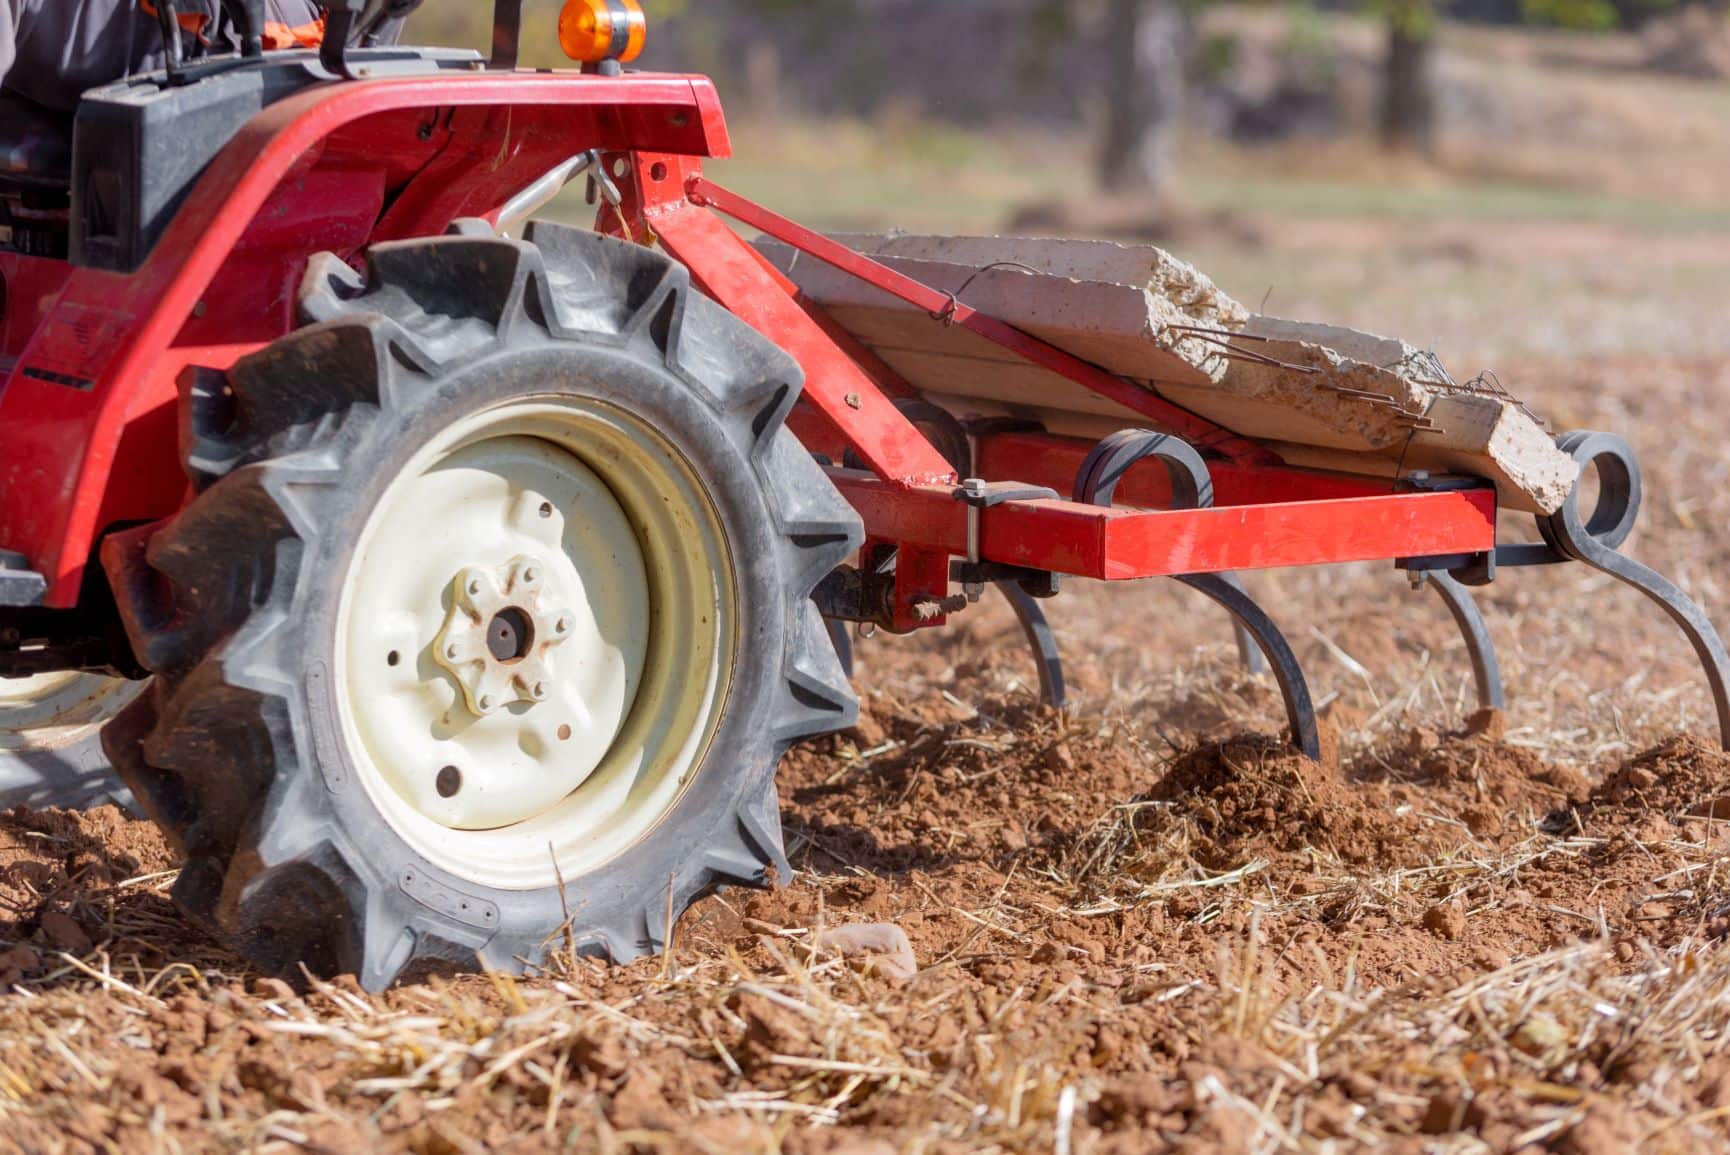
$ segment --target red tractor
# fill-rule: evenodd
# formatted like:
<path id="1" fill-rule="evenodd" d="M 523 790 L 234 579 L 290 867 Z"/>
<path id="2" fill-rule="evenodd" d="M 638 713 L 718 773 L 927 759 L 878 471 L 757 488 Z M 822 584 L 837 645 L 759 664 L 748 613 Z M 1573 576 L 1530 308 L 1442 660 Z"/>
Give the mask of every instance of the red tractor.
<path id="1" fill-rule="evenodd" d="M 521 970 L 566 932 L 583 952 L 621 960 L 660 948 L 679 912 L 715 887 L 786 878 L 774 772 L 790 743 L 849 726 L 856 711 L 833 626 L 862 622 L 900 633 L 937 626 L 993 584 L 1010 596 L 1041 653 L 1048 698 L 1061 701 L 1061 673 L 1038 604 L 1066 574 L 1109 580 L 1171 575 L 1222 602 L 1274 666 L 1297 745 L 1318 751 L 1304 677 L 1270 617 L 1224 575 L 1241 568 L 1392 558 L 1441 589 L 1468 636 L 1485 704 L 1501 702 L 1493 654 L 1465 587 L 1505 566 L 1580 560 L 1661 600 L 1696 642 L 1727 729 L 1724 650 L 1700 610 L 1665 581 L 1615 552 L 1638 510 L 1639 471 L 1617 438 L 1577 435 L 1562 445 L 1605 478 L 1597 511 L 1584 518 L 1573 502 L 1543 521 L 1546 545 L 1497 547 L 1495 487 L 1472 477 L 1411 477 L 1393 485 L 1301 468 L 1161 397 L 713 185 L 700 165 L 730 148 L 715 88 L 703 77 L 626 72 L 644 34 L 634 0 L 571 0 L 560 20 L 580 73 L 517 70 L 521 0 L 497 0 L 494 56 L 375 44 L 417 0 L 346 0 L 333 6 L 323 49 L 207 56 L 87 93 L 70 125 L 0 112 L 0 636 L 10 801 L 85 798 L 111 765 L 185 859 L 173 894 L 183 910 L 270 971 L 352 972 L 376 990 L 418 959 Z M 912 389 L 809 302 L 722 213 L 1136 413 L 1155 433 L 1062 437 L 1023 420 L 965 424 Z M 599 210 L 593 230 L 525 223 L 571 179 L 589 180 Z M 258 27 L 259 0 L 236 0 L 235 22 Z"/>

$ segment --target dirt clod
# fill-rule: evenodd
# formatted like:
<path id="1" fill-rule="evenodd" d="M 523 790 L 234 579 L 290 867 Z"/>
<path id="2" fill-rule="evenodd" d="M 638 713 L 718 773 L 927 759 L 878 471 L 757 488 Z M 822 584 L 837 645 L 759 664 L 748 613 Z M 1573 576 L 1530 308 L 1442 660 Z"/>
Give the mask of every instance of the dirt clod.
<path id="1" fill-rule="evenodd" d="M 1456 904 L 1449 903 L 1432 906 L 1424 912 L 1422 921 L 1425 928 L 1440 937 L 1449 941 L 1458 941 L 1464 936 L 1466 928 L 1466 915 Z"/>
<path id="2" fill-rule="evenodd" d="M 81 957 L 94 949 L 94 943 L 89 934 L 67 913 L 56 911 L 42 913 L 39 925 L 43 939 L 53 948 Z"/>

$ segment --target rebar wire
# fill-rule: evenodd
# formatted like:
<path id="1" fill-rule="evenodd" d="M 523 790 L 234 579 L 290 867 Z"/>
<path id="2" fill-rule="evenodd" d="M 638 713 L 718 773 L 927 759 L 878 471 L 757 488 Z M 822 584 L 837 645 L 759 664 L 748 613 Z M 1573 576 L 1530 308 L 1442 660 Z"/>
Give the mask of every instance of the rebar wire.
<path id="1" fill-rule="evenodd" d="M 1223 348 L 1223 359 L 1267 365 L 1310 375 L 1321 373 L 1319 368 L 1292 364 L 1233 345 L 1226 338 L 1270 343 L 1278 339 L 1267 336 L 1235 332 L 1205 326 L 1170 323 L 1163 328 L 1192 335 L 1196 340 Z M 1421 432 L 1445 433 L 1445 429 L 1437 425 L 1425 414 L 1412 412 L 1390 396 L 1323 381 L 1321 388 L 1373 405 L 1393 409 L 1412 435 Z M 1445 393 L 1476 392 L 1497 396 L 1514 404 L 1536 420 L 1540 419 L 1504 389 L 1496 394 L 1478 378 L 1464 386 L 1453 381 L 1433 351 L 1418 351 L 1443 381 L 1433 381 L 1401 373 L 1397 367 L 1379 367 L 1385 371 L 1397 373 L 1414 384 L 1431 387 Z M 1403 465 L 1405 449 L 1400 457 Z"/>
<path id="2" fill-rule="evenodd" d="M 948 299 L 947 304 L 929 315 L 949 327 L 954 324 L 954 316 L 960 304 L 959 295 L 965 292 L 978 277 L 988 271 L 999 268 L 1015 268 L 1036 276 L 1045 275 L 1052 275 L 1024 263 L 1010 260 L 991 262 L 978 268 L 954 291 L 946 291 L 945 295 Z"/>
<path id="3" fill-rule="evenodd" d="M 1164 328 L 1191 334 L 1196 340 L 1222 348 L 1221 357 L 1225 360 L 1267 365 L 1307 375 L 1316 375 L 1322 372 L 1319 368 L 1288 363 L 1235 346 L 1213 334 L 1229 332 L 1202 327 L 1168 324 Z M 1444 432 L 1425 415 L 1409 411 L 1389 396 L 1324 381 L 1319 383 L 1320 387 L 1336 393 L 1389 409 L 1411 430 L 1427 432 Z M 1272 340 L 1268 338 L 1237 334 L 1229 334 L 1234 337 L 1244 336 L 1254 340 Z"/>
<path id="4" fill-rule="evenodd" d="M 1166 329 L 1191 333 L 1192 339 L 1226 350 L 1225 359 L 1238 360 L 1275 367 L 1306 375 L 1313 375 L 1320 372 L 1317 368 L 1289 363 L 1233 345 L 1227 340 L 1211 335 L 1195 327 L 1167 325 Z"/>
<path id="5" fill-rule="evenodd" d="M 1413 383 L 1437 390 L 1445 395 L 1486 397 L 1510 404 L 1544 428 L 1549 429 L 1549 422 L 1503 386 L 1493 369 L 1486 369 L 1463 384 L 1451 379 L 1436 381 L 1412 377 Z"/>
<path id="6" fill-rule="evenodd" d="M 1409 432 L 1403 445 L 1398 459 L 1390 488 L 1390 493 L 1397 493 L 1405 471 L 1405 465 L 1409 451 L 1418 431 L 1414 426 Z"/>
<path id="7" fill-rule="evenodd" d="M 1500 382 L 1499 377 L 1492 368 L 1486 368 L 1468 382 L 1465 388 L 1471 391 L 1480 391 L 1485 395 L 1494 397 L 1511 403 L 1538 424 L 1548 429 L 1549 422 L 1537 414 L 1522 400 L 1516 397 Z"/>
<path id="8" fill-rule="evenodd" d="M 1434 348 L 1421 351 L 1420 356 L 1425 359 L 1438 377 L 1452 385 L 1454 382 L 1451 374 L 1447 370 Z"/>
<path id="9" fill-rule="evenodd" d="M 1167 322 L 1164 328 L 1202 335 L 1262 342 L 1271 342 L 1275 339 L 1266 336 L 1199 325 L 1185 325 Z"/>

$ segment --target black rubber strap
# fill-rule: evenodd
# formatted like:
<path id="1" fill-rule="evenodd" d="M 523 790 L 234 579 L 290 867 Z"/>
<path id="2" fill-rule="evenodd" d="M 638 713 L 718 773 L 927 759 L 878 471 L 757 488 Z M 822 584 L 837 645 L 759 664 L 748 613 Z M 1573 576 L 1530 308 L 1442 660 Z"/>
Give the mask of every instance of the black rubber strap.
<path id="1" fill-rule="evenodd" d="M 625 54 L 629 46 L 631 31 L 631 14 L 622 0 L 607 0 L 607 7 L 612 20 L 611 40 L 608 53 L 609 59 L 619 59 Z"/>

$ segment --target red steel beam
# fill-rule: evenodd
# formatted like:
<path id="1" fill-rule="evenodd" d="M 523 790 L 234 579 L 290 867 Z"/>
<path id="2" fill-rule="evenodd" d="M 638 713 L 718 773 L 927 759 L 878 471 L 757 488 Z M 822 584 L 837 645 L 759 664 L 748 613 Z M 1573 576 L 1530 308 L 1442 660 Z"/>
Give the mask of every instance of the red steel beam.
<path id="1" fill-rule="evenodd" d="M 686 265 L 710 296 L 790 354 L 806 371 L 803 399 L 832 424 L 873 471 L 899 484 L 918 484 L 952 479 L 955 471 L 859 366 L 849 359 L 811 316 L 769 275 L 755 251 L 715 215 L 678 198 L 652 201 L 647 217 L 661 246 Z"/>
<path id="2" fill-rule="evenodd" d="M 980 512 L 980 555 L 984 560 L 1108 580 L 1485 552 L 1494 548 L 1496 507 L 1494 490 L 1392 494 L 1185 510 L 1109 509 L 1059 500 L 1007 502 Z M 967 549 L 967 509 L 943 486 L 894 487 L 860 471 L 830 469 L 830 478 L 861 514 L 869 536 L 962 555 Z"/>
<path id="3" fill-rule="evenodd" d="M 698 174 L 687 179 L 684 190 L 691 203 L 712 208 L 897 297 L 947 323 L 961 326 L 1041 367 L 1058 374 L 1141 414 L 1200 448 L 1211 449 L 1239 462 L 1272 465 L 1281 463 L 1271 451 L 1156 395 L 1153 391 L 1104 370 L 993 317 L 981 313 L 953 298 L 720 186 Z"/>

